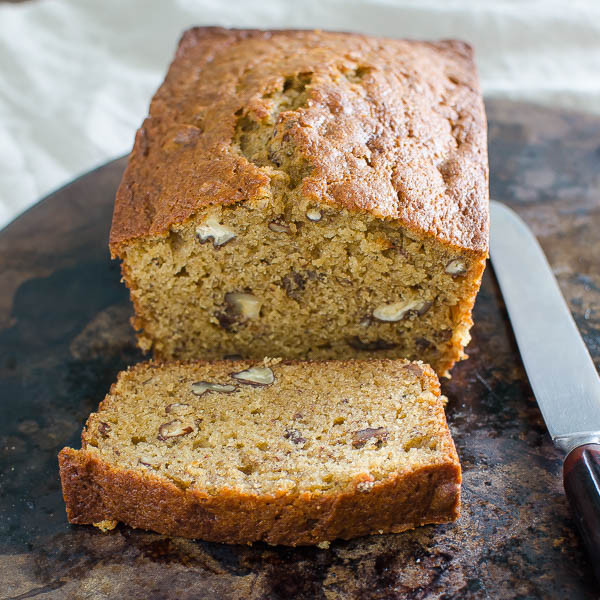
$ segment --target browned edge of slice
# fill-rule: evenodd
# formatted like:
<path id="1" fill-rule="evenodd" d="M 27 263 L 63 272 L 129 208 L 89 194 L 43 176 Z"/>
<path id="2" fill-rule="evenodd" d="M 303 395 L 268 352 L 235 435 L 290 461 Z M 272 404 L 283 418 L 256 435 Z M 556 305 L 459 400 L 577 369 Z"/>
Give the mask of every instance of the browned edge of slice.
<path id="1" fill-rule="evenodd" d="M 339 538 L 347 539 L 372 533 L 397 533 L 420 525 L 451 522 L 459 517 L 461 470 L 456 455 L 448 457 L 447 463 L 397 474 L 385 481 L 376 483 L 365 494 L 358 481 L 353 491 L 330 494 L 303 493 L 254 496 L 230 490 L 211 496 L 195 491 L 183 490 L 156 477 L 129 470 L 114 469 L 85 451 L 65 448 L 59 454 L 60 474 L 69 522 L 76 524 L 97 524 L 103 521 L 120 521 L 137 528 L 152 530 L 168 535 L 230 543 L 246 543 L 257 541 L 295 546 L 314 544 Z"/>
<path id="2" fill-rule="evenodd" d="M 94 524 L 103 529 L 110 529 L 118 522 L 168 535 L 230 543 L 250 543 L 256 541 L 296 546 L 350 538 L 375 533 L 400 532 L 420 525 L 449 522 L 459 518 L 461 467 L 448 427 L 442 433 L 447 450 L 439 464 L 418 466 L 396 472 L 383 481 L 371 482 L 367 474 L 357 474 L 343 490 L 334 492 L 284 491 L 267 494 L 250 494 L 231 488 L 212 495 L 202 491 L 183 488 L 147 472 L 114 467 L 85 450 L 63 449 L 59 455 L 60 476 L 69 522 L 76 524 Z M 365 361 L 282 361 L 278 364 L 337 363 L 374 362 L 393 363 L 399 368 L 407 369 L 421 380 L 423 387 L 440 396 L 439 380 L 429 365 L 401 360 L 372 360 Z M 133 366 L 118 375 L 118 380 L 133 373 L 143 377 L 166 364 L 150 361 Z M 259 361 L 223 361 L 232 369 L 246 368 Z M 168 364 L 207 365 L 209 361 Z M 117 383 L 113 383 L 111 393 L 115 392 Z"/>

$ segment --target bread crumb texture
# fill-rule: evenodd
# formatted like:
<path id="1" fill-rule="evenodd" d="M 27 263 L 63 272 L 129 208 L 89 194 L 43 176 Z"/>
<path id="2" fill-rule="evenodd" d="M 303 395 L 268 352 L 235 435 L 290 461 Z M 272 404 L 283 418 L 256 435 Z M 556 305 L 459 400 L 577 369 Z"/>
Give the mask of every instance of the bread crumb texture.
<path id="1" fill-rule="evenodd" d="M 165 533 L 225 541 L 245 542 L 259 540 L 288 544 L 325 542 L 340 537 L 403 530 L 423 523 L 452 521 L 458 514 L 460 467 L 444 414 L 436 375 L 427 365 L 402 361 L 367 361 L 296 362 L 231 361 L 166 365 L 142 364 L 122 374 L 97 412 L 91 415 L 82 436 L 82 451 L 64 449 L 61 454 L 61 477 L 70 521 L 111 528 L 116 520 Z M 353 506 L 362 516 L 359 520 L 350 513 Z"/>

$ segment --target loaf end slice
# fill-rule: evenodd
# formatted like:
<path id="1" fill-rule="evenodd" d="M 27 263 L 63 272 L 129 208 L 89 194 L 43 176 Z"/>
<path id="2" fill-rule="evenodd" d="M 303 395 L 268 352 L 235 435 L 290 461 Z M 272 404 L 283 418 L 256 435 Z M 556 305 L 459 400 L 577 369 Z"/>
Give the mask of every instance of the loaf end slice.
<path id="1" fill-rule="evenodd" d="M 446 422 L 437 378 L 429 366 L 400 360 L 331 362 L 282 362 L 230 361 L 159 365 L 147 362 L 122 373 L 97 412 L 91 415 L 82 436 L 82 450 L 64 448 L 59 455 L 61 479 L 69 522 L 110 529 L 119 522 L 169 535 L 232 543 L 315 544 L 369 534 L 398 532 L 428 523 L 445 523 L 458 518 L 461 474 L 458 458 Z"/>

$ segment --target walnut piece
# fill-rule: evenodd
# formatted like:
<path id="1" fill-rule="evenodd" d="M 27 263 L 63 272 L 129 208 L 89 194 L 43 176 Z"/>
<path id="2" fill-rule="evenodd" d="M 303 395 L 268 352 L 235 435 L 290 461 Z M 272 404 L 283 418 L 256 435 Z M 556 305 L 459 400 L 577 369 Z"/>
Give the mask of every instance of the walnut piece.
<path id="1" fill-rule="evenodd" d="M 322 218 L 322 214 L 318 209 L 314 208 L 307 210 L 306 215 L 306 216 L 310 221 L 317 222 L 321 220 Z"/>
<path id="2" fill-rule="evenodd" d="M 138 458 L 138 464 L 143 465 L 143 466 L 156 469 L 161 465 L 160 461 L 152 457 L 144 457 L 146 456 Z"/>
<path id="3" fill-rule="evenodd" d="M 460 276 L 465 274 L 467 270 L 467 267 L 465 263 L 462 259 L 457 258 L 457 259 L 450 260 L 447 264 L 445 268 L 445 272 L 453 276 Z"/>
<path id="4" fill-rule="evenodd" d="M 300 431 L 296 429 L 287 429 L 284 434 L 284 438 L 289 440 L 293 443 L 298 445 L 301 444 L 305 444 L 307 440 L 303 437 Z"/>
<path id="5" fill-rule="evenodd" d="M 260 310 L 262 306 L 262 301 L 252 294 L 240 292 L 230 292 L 225 295 L 225 300 L 228 306 L 232 308 L 235 314 L 245 319 L 257 319 L 260 315 Z"/>
<path id="6" fill-rule="evenodd" d="M 105 438 L 108 437 L 108 433 L 112 430 L 109 424 L 104 422 L 100 422 L 97 429 L 101 436 Z"/>
<path id="7" fill-rule="evenodd" d="M 252 367 L 246 370 L 236 373 L 232 373 L 231 376 L 242 383 L 250 385 L 261 386 L 271 385 L 274 381 L 274 372 L 268 367 L 256 367 Z"/>
<path id="8" fill-rule="evenodd" d="M 166 406 L 165 411 L 168 414 L 184 415 L 191 412 L 192 408 L 189 404 L 183 403 L 172 403 Z"/>
<path id="9" fill-rule="evenodd" d="M 281 279 L 281 285 L 285 291 L 288 297 L 297 301 L 300 301 L 303 292 L 306 286 L 307 278 L 295 271 L 291 271 Z"/>
<path id="10" fill-rule="evenodd" d="M 378 443 L 385 441 L 389 433 L 388 429 L 384 427 L 380 427 L 376 428 L 367 428 L 356 431 L 352 434 L 352 446 L 356 448 L 361 448 L 370 440 L 374 439 Z"/>
<path id="11" fill-rule="evenodd" d="M 386 304 L 382 304 L 373 310 L 373 317 L 381 321 L 392 322 L 402 321 L 409 313 L 415 313 L 419 315 L 424 314 L 431 306 L 433 304 L 422 299 L 417 299 L 415 300 L 402 301 Z"/>
<path id="12" fill-rule="evenodd" d="M 236 236 L 234 232 L 220 224 L 215 216 L 209 216 L 205 222 L 197 227 L 196 232 L 197 239 L 202 243 L 205 243 L 212 239 L 215 248 L 223 245 L 235 238 Z"/>
<path id="13" fill-rule="evenodd" d="M 278 221 L 273 221 L 269 223 L 268 228 L 273 231 L 279 233 L 290 233 L 290 229 L 289 225 L 286 224 Z"/>
<path id="14" fill-rule="evenodd" d="M 192 383 L 192 393 L 197 396 L 201 396 L 208 392 L 231 393 L 235 392 L 238 388 L 234 385 L 230 384 L 222 384 L 204 381 L 200 381 Z"/>
<path id="15" fill-rule="evenodd" d="M 167 439 L 184 436 L 192 432 L 193 428 L 188 425 L 184 425 L 181 420 L 177 419 L 163 424 L 159 427 L 158 436 L 157 436 L 160 441 L 166 441 Z"/>

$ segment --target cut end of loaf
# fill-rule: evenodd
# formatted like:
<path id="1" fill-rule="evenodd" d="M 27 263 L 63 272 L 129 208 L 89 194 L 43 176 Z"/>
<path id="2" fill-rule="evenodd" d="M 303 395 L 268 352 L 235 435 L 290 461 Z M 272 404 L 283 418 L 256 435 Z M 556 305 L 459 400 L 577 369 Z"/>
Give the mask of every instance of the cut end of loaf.
<path id="1" fill-rule="evenodd" d="M 471 312 L 486 258 L 447 247 L 433 239 L 421 237 L 393 223 L 369 215 L 350 213 L 297 198 L 294 202 L 283 196 L 256 204 L 215 208 L 172 230 L 167 237 L 135 242 L 124 251 L 124 272 L 136 310 L 140 344 L 161 359 L 221 358 L 232 355 L 256 359 L 268 354 L 307 359 L 394 358 L 402 357 L 429 362 L 439 374 L 446 374 L 455 362 L 464 357 L 463 349 L 470 339 Z"/>

